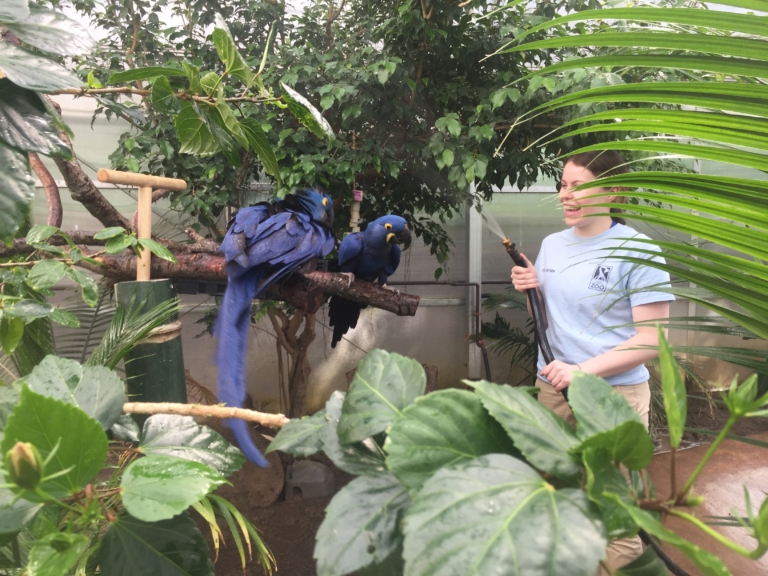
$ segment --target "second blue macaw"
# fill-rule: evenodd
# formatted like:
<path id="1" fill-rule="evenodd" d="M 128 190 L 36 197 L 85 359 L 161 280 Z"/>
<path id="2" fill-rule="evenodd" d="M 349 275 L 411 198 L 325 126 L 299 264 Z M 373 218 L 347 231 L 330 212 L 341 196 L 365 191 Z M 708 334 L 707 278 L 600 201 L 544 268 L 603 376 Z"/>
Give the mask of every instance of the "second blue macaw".
<path id="1" fill-rule="evenodd" d="M 381 286 L 385 285 L 389 276 L 395 272 L 399 264 L 401 255 L 401 244 L 406 251 L 410 246 L 413 237 L 405 219 L 396 215 L 387 215 L 370 222 L 364 231 L 350 234 L 343 239 L 339 248 L 339 265 L 342 272 L 354 274 L 355 278 L 377 283 Z M 333 328 L 332 349 L 347 331 L 356 327 L 360 312 L 366 305 L 353 302 L 335 294 L 329 301 L 329 323 Z"/>
<path id="2" fill-rule="evenodd" d="M 229 280 L 217 318 L 214 333 L 219 339 L 217 393 L 219 401 L 230 407 L 241 407 L 246 395 L 245 378 L 245 361 L 253 298 L 265 292 L 270 286 L 296 269 L 328 254 L 334 249 L 336 239 L 332 231 L 333 219 L 333 200 L 326 194 L 316 190 L 302 190 L 278 202 L 262 203 L 238 210 L 219 249 L 224 253 Z M 238 419 L 230 419 L 225 422 L 232 430 L 241 449 L 249 460 L 262 468 L 269 464 L 251 439 L 246 422 Z"/>

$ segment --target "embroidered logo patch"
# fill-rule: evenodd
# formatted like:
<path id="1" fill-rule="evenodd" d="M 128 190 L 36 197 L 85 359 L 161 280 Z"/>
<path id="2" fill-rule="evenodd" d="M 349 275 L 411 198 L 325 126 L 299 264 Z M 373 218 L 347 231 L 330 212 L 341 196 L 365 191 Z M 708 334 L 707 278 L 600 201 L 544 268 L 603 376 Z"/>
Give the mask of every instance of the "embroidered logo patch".
<path id="1" fill-rule="evenodd" d="M 612 270 L 612 266 L 602 264 L 597 266 L 592 275 L 589 286 L 589 289 L 600 291 L 606 291 L 610 274 Z"/>

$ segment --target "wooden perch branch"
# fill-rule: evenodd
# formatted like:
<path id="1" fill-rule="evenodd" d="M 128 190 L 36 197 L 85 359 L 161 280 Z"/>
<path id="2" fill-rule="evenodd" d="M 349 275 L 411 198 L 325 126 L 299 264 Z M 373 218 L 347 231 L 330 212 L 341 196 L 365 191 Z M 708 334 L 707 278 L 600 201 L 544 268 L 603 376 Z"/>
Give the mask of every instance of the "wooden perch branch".
<path id="1" fill-rule="evenodd" d="M 264 413 L 246 409 L 221 406 L 216 406 L 172 403 L 152 403 L 133 402 L 123 404 L 123 414 L 170 414 L 192 416 L 222 418 L 234 418 L 256 423 L 273 428 L 280 428 L 291 420 L 284 415 Z"/>
<path id="2" fill-rule="evenodd" d="M 348 276 L 336 273 L 315 271 L 302 275 L 296 272 L 279 284 L 272 287 L 268 293 L 269 297 L 287 302 L 296 308 L 311 314 L 316 312 L 324 302 L 327 295 L 337 294 L 355 302 L 367 304 L 393 313 L 400 316 L 415 316 L 419 301 L 419 295 L 405 294 L 382 288 L 359 280 L 351 281 Z M 206 281 L 227 282 L 223 256 L 218 254 L 196 253 L 176 253 L 176 264 L 153 256 L 151 263 L 151 274 L 153 278 L 192 278 Z M 103 264 L 99 266 L 80 261 L 77 265 L 116 281 L 128 280 L 135 277 L 136 258 L 133 254 L 126 252 L 119 255 L 102 255 L 95 258 Z"/>

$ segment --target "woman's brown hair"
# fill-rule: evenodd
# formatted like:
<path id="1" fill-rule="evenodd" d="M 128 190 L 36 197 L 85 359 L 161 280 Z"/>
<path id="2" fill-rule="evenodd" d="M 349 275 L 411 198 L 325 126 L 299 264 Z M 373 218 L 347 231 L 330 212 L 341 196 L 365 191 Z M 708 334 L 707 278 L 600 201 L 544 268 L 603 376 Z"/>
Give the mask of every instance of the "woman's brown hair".
<path id="1" fill-rule="evenodd" d="M 593 151 L 576 154 L 568 158 L 565 163 L 573 163 L 574 165 L 588 169 L 597 178 L 605 177 L 627 173 L 628 171 L 624 158 L 618 152 L 607 150 L 609 151 Z M 612 216 L 612 220 L 621 224 L 626 224 L 626 220 L 618 216 Z M 624 203 L 627 199 L 623 196 L 617 196 L 613 202 Z M 613 214 L 623 213 L 622 209 L 612 207 L 609 211 Z"/>

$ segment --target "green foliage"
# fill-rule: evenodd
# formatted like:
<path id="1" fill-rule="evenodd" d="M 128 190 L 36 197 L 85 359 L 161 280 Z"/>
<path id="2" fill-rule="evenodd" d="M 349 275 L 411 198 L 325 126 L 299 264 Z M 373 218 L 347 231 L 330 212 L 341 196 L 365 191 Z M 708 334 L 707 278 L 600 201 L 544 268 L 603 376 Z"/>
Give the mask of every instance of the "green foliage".
<path id="1" fill-rule="evenodd" d="M 58 576 L 76 567 L 85 574 L 133 575 L 137 572 L 151 574 L 214 574 L 208 547 L 188 511 L 194 507 L 220 538 L 217 518 L 223 518 L 229 525 L 245 566 L 246 554 L 250 557 L 253 545 L 264 568 L 269 571 L 272 557 L 253 526 L 228 502 L 210 493 L 243 465 L 245 457 L 216 433 L 188 417 L 157 415 L 148 418 L 137 451 L 147 455 L 132 460 L 121 457 L 111 478 L 96 478 L 103 468 L 108 446 L 107 429 L 137 430 L 119 417 L 124 397 L 123 383 L 110 368 L 84 365 L 50 355 L 25 378 L 15 383 L 13 388 L 2 388 L 0 417 L 3 433 L 0 449 L 5 456 L 3 470 L 7 485 L 0 489 L 0 538 L 3 546 L 18 546 L 20 533 L 30 535 L 29 549 L 22 558 L 9 552 L 8 558 L 17 558 L 16 569 L 33 574 Z M 38 475 L 30 484 L 30 469 Z"/>
<path id="2" fill-rule="evenodd" d="M 467 391 L 449 389 L 418 398 L 402 412 L 402 416 L 395 421 L 388 431 L 387 466 L 404 486 L 415 491 L 440 468 L 475 458 L 488 453 L 516 453 L 514 446 L 500 425 L 486 412 L 479 397 Z"/>
<path id="3" fill-rule="evenodd" d="M 128 513 L 135 518 L 149 522 L 170 519 L 184 511 L 225 481 L 219 474 L 206 465 L 186 459 L 156 454 L 139 459 L 129 465 L 124 472 L 121 484 L 121 492 L 124 506 Z"/>
<path id="4" fill-rule="evenodd" d="M 47 356 L 30 374 L 17 382 L 29 387 L 32 391 L 76 406 L 100 423 L 105 431 L 110 429 L 122 413 L 124 398 L 124 388 L 122 380 L 111 370 L 103 366 L 83 366 L 78 362 L 54 356 Z"/>
<path id="5" fill-rule="evenodd" d="M 583 375 L 573 381 L 569 392 L 577 422 L 577 433 L 532 397 L 530 389 L 469 381 L 475 392 L 450 389 L 423 396 L 419 371 L 403 369 L 387 372 L 383 366 L 408 367 L 407 359 L 378 350 L 363 360 L 347 394 L 335 392 L 322 411 L 306 419 L 292 421 L 276 435 L 273 447 L 304 456 L 323 449 L 338 467 L 359 476 L 333 497 L 317 535 L 315 553 L 320 576 L 341 576 L 348 574 L 403 576 L 486 573 L 504 565 L 512 575 L 595 574 L 608 541 L 633 536 L 641 529 L 687 554 L 705 574 L 725 574 L 721 560 L 661 525 L 654 515 L 659 511 L 685 517 L 680 507 L 697 506 L 702 502 L 689 497 L 690 486 L 728 430 L 724 430 L 684 487 L 668 499 L 657 497 L 645 470 L 652 454 L 653 442 L 627 401 L 600 378 Z M 751 379 L 729 392 L 733 421 L 764 411 L 768 397 L 758 397 Z M 351 397 L 355 406 L 380 406 L 384 389 L 400 390 L 398 405 L 387 413 L 390 422 L 383 431 L 360 416 L 360 411 L 342 411 Z M 759 513 L 743 520 L 759 543 L 752 552 L 717 534 L 719 540 L 740 554 L 756 560 L 768 550 L 764 543 L 768 504 L 763 504 Z M 623 569 L 621 574 L 659 576 L 666 570 L 652 549 Z M 620 465 L 643 470 L 631 473 L 629 483 Z M 706 526 L 691 515 L 696 527 Z"/>
<path id="6" fill-rule="evenodd" d="M 431 13 L 423 13 L 420 0 L 397 4 L 355 0 L 331 8 L 325 3 L 307 3 L 298 12 L 278 3 L 249 3 L 238 0 L 196 4 L 192 12 L 179 0 L 150 0 L 123 11 L 84 0 L 74 3 L 109 35 L 81 74 L 102 85 L 134 89 L 149 105 L 143 109 L 120 93 L 98 93 L 99 113 L 121 116 L 134 126 L 111 157 L 115 168 L 173 175 L 191 182 L 188 190 L 170 195 L 173 207 L 192 216 L 215 237 L 221 233 L 216 223 L 225 206 L 252 203 L 251 185 L 270 177 L 279 196 L 292 188 L 321 184 L 342 204 L 351 199 L 353 187 L 366 191 L 361 209 L 363 220 L 382 213 L 402 214 L 443 265 L 452 245 L 443 225 L 462 209 L 471 182 L 485 198 L 508 180 L 523 189 L 538 179 L 540 171 L 554 176 L 556 167 L 550 162 L 558 146 L 542 151 L 525 148 L 549 131 L 549 126 L 520 125 L 502 144 L 502 130 L 520 114 L 543 101 L 545 94 L 538 83 L 511 85 L 551 58 L 516 54 L 483 61 L 503 41 L 572 7 L 572 0 L 539 5 L 534 13 L 519 7 L 498 12 L 493 2 L 473 2 L 471 7 L 443 1 L 430 3 Z M 569 74 L 556 85 L 558 91 L 609 77 L 598 68 L 579 75 Z M 184 14 L 185 26 L 168 26 L 158 15 L 167 8 Z M 343 227 L 350 213 L 342 207 L 336 220 Z M 587 136 L 585 143 L 603 139 Z"/>
<path id="7" fill-rule="evenodd" d="M 375 475 L 364 475 L 352 481 L 339 491 L 327 508 L 325 519 L 320 527 L 314 552 L 319 576 L 349 573 L 372 562 L 380 563 L 398 548 L 400 541 L 396 531 L 402 513 L 410 501 L 406 490 L 391 473 L 382 473 Z"/>
<path id="8" fill-rule="evenodd" d="M 226 477 L 240 469 L 245 462 L 244 457 L 238 449 L 228 443 L 217 433 L 208 427 L 197 424 L 192 417 L 165 415 L 157 415 L 149 416 L 145 422 L 138 450 L 147 455 L 162 455 L 173 456 L 204 464 Z"/>
<path id="9" fill-rule="evenodd" d="M 99 565 L 104 573 L 117 575 L 142 574 L 166 574 L 170 576 L 214 576 L 213 564 L 207 552 L 207 546 L 193 519 L 185 512 L 173 518 L 157 522 L 144 522 L 131 516 L 123 510 L 115 521 L 111 523 L 104 537 L 98 552 Z"/>
<path id="10" fill-rule="evenodd" d="M 358 367 L 349 391 L 345 397 L 338 432 L 340 440 L 345 444 L 363 440 L 387 429 L 397 417 L 402 415 L 402 410 L 419 396 L 423 395 L 426 384 L 426 376 L 422 367 L 418 362 L 397 354 L 376 350 L 368 354 Z"/>
<path id="11" fill-rule="evenodd" d="M 0 164 L 3 168 L 0 178 L 0 241 L 10 245 L 28 215 L 33 193 L 33 183 L 27 153 L 31 152 L 72 158 L 72 152 L 58 136 L 57 127 L 64 124 L 56 113 L 44 100 L 40 92 L 81 86 L 79 79 L 56 62 L 55 57 L 39 55 L 45 52 L 60 56 L 71 56 L 89 53 L 95 45 L 81 25 L 59 13 L 29 4 L 28 0 L 8 0 L 0 10 L 0 25 L 33 50 L 4 41 L 0 42 Z"/>
<path id="12" fill-rule="evenodd" d="M 107 452 L 107 439 L 100 424 L 77 407 L 48 396 L 37 394 L 25 386 L 21 390 L 19 403 L 8 418 L 0 448 L 4 454 L 18 442 L 28 442 L 37 448 L 45 460 L 44 477 L 39 489 L 54 498 L 64 498 L 79 492 L 94 479 L 104 464 Z M 41 497 L 38 493 L 21 490 L 20 493 L 30 500 Z"/>
<path id="13" fill-rule="evenodd" d="M 532 53 L 541 48 L 561 47 L 573 57 L 534 73 L 544 82 L 593 64 L 641 75 L 663 65 L 674 75 L 690 75 L 685 82 L 652 81 L 598 86 L 557 97 L 532 112 L 531 116 L 600 100 L 613 107 L 621 103 L 622 110 L 587 114 L 564 126 L 556 140 L 620 128 L 621 138 L 583 149 L 619 149 L 659 155 L 679 155 L 765 171 L 768 148 L 766 115 L 768 92 L 764 82 L 768 68 L 768 38 L 762 20 L 767 9 L 762 2 L 744 5 L 753 15 L 695 5 L 670 9 L 653 6 L 588 10 L 547 21 L 519 36 L 503 50 Z M 670 291 L 713 311 L 730 325 L 744 330 L 750 338 L 768 339 L 768 315 L 764 301 L 768 278 L 765 272 L 766 187 L 759 174 L 750 179 L 706 174 L 680 174 L 639 170 L 620 176 L 602 179 L 598 186 L 621 186 L 628 198 L 649 199 L 669 204 L 673 210 L 644 203 L 633 205 L 627 217 L 695 237 L 695 242 L 655 242 L 664 248 L 667 264 L 643 259 L 643 264 L 664 269 L 680 279 L 695 284 L 695 289 L 674 286 Z M 529 42 L 528 34 L 561 29 L 576 20 L 588 22 L 623 20 L 622 27 L 605 27 L 591 35 L 577 34 Z M 744 365 L 755 362 L 747 356 L 732 353 L 727 360 Z M 708 330 L 700 319 L 688 321 L 688 329 Z M 611 47 L 613 51 L 590 57 L 592 47 Z M 722 297 L 737 306 L 721 306 Z M 703 347 L 695 352 L 706 355 L 711 351 Z M 716 348 L 710 353 L 722 355 Z"/>

